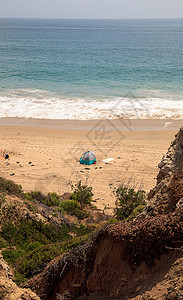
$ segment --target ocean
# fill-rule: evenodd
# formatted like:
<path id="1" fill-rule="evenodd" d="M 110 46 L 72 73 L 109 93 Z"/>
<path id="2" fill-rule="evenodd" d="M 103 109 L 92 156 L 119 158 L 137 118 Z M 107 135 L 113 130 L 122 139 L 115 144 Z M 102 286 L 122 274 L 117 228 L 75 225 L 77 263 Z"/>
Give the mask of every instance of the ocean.
<path id="1" fill-rule="evenodd" d="M 177 119 L 183 117 L 183 20 L 86 20 L 40 19 L 0 19 L 0 117 L 10 117 L 54 119 L 83 119 L 152 118 L 172 118 Z"/>

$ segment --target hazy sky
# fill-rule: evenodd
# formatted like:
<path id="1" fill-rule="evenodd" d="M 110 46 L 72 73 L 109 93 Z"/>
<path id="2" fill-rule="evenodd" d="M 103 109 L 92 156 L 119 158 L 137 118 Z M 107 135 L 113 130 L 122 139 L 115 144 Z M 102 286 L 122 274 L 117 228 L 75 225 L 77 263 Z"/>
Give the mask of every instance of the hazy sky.
<path id="1" fill-rule="evenodd" d="M 10 17 L 53 18 L 183 18 L 183 0 L 27 0 L 0 0 L 0 17 Z"/>

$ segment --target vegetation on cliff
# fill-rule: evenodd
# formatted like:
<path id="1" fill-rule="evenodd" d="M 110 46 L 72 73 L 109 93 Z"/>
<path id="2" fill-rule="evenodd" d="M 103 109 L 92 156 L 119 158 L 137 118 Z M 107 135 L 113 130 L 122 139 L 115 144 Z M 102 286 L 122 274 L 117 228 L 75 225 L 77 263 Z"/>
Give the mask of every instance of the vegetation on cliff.
<path id="1" fill-rule="evenodd" d="M 183 211 L 180 209 L 172 213 L 164 215 L 159 215 L 155 217 L 149 217 L 145 219 L 136 220 L 129 222 L 122 221 L 114 225 L 108 226 L 100 231 L 98 235 L 97 239 L 101 240 L 106 236 L 111 237 L 114 243 L 122 243 L 124 246 L 124 259 L 128 259 L 132 264 L 138 266 L 144 261 L 149 268 L 155 263 L 155 259 L 159 259 L 162 254 L 167 252 L 168 248 L 173 247 L 173 243 L 177 241 L 183 241 Z"/>
<path id="2" fill-rule="evenodd" d="M 90 217 L 92 207 L 91 202 L 93 194 L 92 187 L 86 185 L 82 185 L 81 181 L 72 186 L 72 193 L 65 199 L 55 193 L 51 193 L 46 196 L 39 191 L 24 193 L 21 186 L 15 184 L 11 181 L 0 177 L 0 224 L 1 228 L 0 235 L 0 245 L 1 246 L 3 258 L 13 266 L 15 275 L 14 279 L 18 284 L 23 282 L 27 279 L 42 271 L 46 264 L 54 258 L 87 241 L 95 230 L 95 226 L 97 229 L 111 221 L 103 215 L 100 219 L 105 219 L 107 221 L 98 226 L 83 225 L 79 220 Z M 117 218 L 127 218 L 133 212 L 134 217 L 141 210 L 133 211 L 135 208 L 139 208 L 139 204 L 144 204 L 144 191 L 136 192 L 132 189 L 128 190 L 120 188 L 116 191 L 119 202 Z M 74 221 L 70 222 L 64 216 L 65 213 L 75 217 Z M 7 196 L 11 197 L 9 203 L 5 200 Z"/>
<path id="3" fill-rule="evenodd" d="M 116 197 L 116 205 L 115 214 L 118 220 L 120 220 L 129 219 L 130 220 L 137 216 L 142 210 L 146 204 L 145 200 L 146 196 L 144 190 L 140 190 L 136 191 L 132 188 L 121 185 L 118 188 L 114 187 L 114 188 L 113 192 Z"/>
<path id="4" fill-rule="evenodd" d="M 93 228 L 83 225 L 76 220 L 71 222 L 61 214 L 65 212 L 75 215 L 78 214 L 80 218 L 86 214 L 82 208 L 88 204 L 91 200 L 92 192 L 86 186 L 82 187 L 81 182 L 72 194 L 75 200 L 63 200 L 60 196 L 55 193 L 44 195 L 40 192 L 31 192 L 25 194 L 20 186 L 13 183 L 13 182 L 0 177 L 0 225 L 1 229 L 0 234 L 0 248 L 3 249 L 2 254 L 4 259 L 11 264 L 14 269 L 16 283 L 22 283 L 27 279 L 38 273 L 45 267 L 47 263 L 55 257 L 60 255 L 78 245 L 80 245 L 88 240 L 93 232 Z M 78 192 L 82 189 L 78 199 Z M 84 194 L 84 202 L 81 202 Z M 74 208 L 72 205 L 74 201 Z M 42 205 L 40 211 L 40 205 Z"/>

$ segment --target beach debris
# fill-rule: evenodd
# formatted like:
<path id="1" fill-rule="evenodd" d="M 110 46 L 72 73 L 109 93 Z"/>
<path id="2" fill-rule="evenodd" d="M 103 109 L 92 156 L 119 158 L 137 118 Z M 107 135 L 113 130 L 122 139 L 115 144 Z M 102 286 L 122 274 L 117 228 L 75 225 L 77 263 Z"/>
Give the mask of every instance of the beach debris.
<path id="1" fill-rule="evenodd" d="M 165 122 L 164 127 L 167 127 L 173 123 L 171 122 Z"/>
<path id="2" fill-rule="evenodd" d="M 9 154 L 5 154 L 4 158 L 7 159 L 10 157 Z"/>
<path id="3" fill-rule="evenodd" d="M 113 160 L 115 159 L 113 158 L 107 158 L 101 161 L 104 161 L 102 162 L 108 163 Z"/>
<path id="4" fill-rule="evenodd" d="M 86 151 L 88 152 L 83 153 L 81 158 L 80 159 L 80 164 L 90 165 L 92 164 L 96 164 L 96 157 L 94 153 L 95 152 L 90 151 Z"/>

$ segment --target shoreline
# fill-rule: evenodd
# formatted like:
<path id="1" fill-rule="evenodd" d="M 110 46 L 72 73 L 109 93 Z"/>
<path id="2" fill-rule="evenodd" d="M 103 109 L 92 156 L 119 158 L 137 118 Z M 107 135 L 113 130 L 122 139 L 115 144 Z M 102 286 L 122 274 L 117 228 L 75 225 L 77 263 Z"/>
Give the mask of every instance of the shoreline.
<path id="1" fill-rule="evenodd" d="M 0 118 L 0 126 L 4 126 L 29 127 L 41 128 L 54 129 L 64 130 L 85 131 L 103 131 L 104 129 L 108 131 L 139 131 L 165 130 L 178 130 L 183 124 L 183 119 L 174 120 L 170 119 L 118 119 L 84 120 L 76 120 L 42 119 L 38 119 L 30 118 L 32 119 L 18 118 L 11 118 L 8 117 L 4 118 Z"/>

